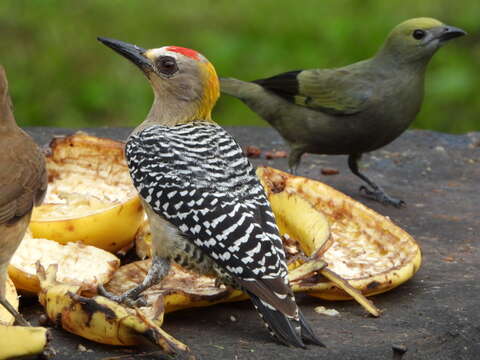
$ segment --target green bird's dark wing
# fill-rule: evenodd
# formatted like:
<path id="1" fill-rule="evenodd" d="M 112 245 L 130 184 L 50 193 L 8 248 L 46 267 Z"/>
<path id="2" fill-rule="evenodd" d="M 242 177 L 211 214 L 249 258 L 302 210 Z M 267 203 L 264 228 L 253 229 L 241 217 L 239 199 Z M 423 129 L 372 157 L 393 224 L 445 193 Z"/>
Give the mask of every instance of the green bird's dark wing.
<path id="1" fill-rule="evenodd" d="M 358 78 L 352 70 L 342 69 L 316 69 L 314 70 L 292 71 L 280 74 L 269 78 L 253 81 L 273 93 L 296 105 L 303 106 L 330 114 L 341 115 L 350 115 L 363 111 L 368 105 L 368 101 L 372 94 L 372 88 L 369 82 Z"/>

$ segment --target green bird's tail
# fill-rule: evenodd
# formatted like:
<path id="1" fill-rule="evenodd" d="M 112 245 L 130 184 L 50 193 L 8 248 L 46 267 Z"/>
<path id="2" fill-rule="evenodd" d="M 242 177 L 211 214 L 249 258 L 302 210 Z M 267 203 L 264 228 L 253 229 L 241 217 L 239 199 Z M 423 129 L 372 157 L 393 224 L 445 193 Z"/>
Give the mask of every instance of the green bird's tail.
<path id="1" fill-rule="evenodd" d="M 254 83 L 244 81 L 233 78 L 220 78 L 221 90 L 222 93 L 241 99 L 244 99 L 250 96 L 258 90 L 260 86 Z"/>

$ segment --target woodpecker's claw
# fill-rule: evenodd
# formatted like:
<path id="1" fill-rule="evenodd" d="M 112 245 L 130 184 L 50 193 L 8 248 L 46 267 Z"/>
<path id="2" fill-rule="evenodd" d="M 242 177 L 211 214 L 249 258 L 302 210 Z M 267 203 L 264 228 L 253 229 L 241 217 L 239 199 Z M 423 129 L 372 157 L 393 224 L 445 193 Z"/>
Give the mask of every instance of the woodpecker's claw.
<path id="1" fill-rule="evenodd" d="M 368 198 L 379 202 L 385 205 L 391 205 L 398 208 L 405 206 L 407 204 L 403 200 L 397 199 L 390 196 L 381 188 L 379 187 L 376 189 L 370 189 L 363 185 L 359 187 L 359 191 L 364 193 L 364 196 Z"/>
<path id="2" fill-rule="evenodd" d="M 137 293 L 136 288 L 130 290 L 126 292 L 121 295 L 116 295 L 111 293 L 106 290 L 102 284 L 98 284 L 98 290 L 99 294 L 109 299 L 119 303 L 124 304 L 130 307 L 139 307 L 146 306 L 146 300 L 144 296 L 139 297 L 139 293 Z"/>
<path id="3" fill-rule="evenodd" d="M 143 297 L 139 298 L 140 294 L 147 289 L 161 281 L 168 272 L 170 268 L 170 262 L 167 260 L 154 255 L 152 262 L 152 264 L 145 278 L 142 283 L 120 295 L 116 295 L 109 292 L 104 288 L 102 284 L 99 283 L 98 290 L 101 295 L 119 303 L 125 304 L 131 307 L 142 306 L 146 306 L 146 301 Z"/>

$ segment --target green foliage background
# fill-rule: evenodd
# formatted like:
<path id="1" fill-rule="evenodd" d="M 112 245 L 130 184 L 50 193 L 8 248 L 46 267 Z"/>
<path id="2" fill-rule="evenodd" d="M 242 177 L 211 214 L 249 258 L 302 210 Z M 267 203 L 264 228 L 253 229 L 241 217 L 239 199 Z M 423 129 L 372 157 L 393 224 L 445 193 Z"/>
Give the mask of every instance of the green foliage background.
<path id="1" fill-rule="evenodd" d="M 49 0 L 1 0 L 0 5 L 0 61 L 7 69 L 17 119 L 22 126 L 31 125 L 74 127 L 99 126 L 133 126 L 143 120 L 152 102 L 151 90 L 140 72 L 127 61 L 96 41 L 97 36 L 112 37 L 149 48 L 171 45 L 190 47 L 200 51 L 214 63 L 219 75 L 251 80 L 294 69 L 341 66 L 372 56 L 392 27 L 405 19 L 421 16 L 430 16 L 466 30 L 470 36 L 453 41 L 438 52 L 429 67 L 424 106 L 413 127 L 456 133 L 480 129 L 480 0 L 448 0 L 425 1 L 411 0 L 296 0 L 203 0 L 187 1 L 139 0 L 83 1 Z M 221 97 L 214 114 L 218 122 L 225 125 L 267 125 L 235 98 Z"/>

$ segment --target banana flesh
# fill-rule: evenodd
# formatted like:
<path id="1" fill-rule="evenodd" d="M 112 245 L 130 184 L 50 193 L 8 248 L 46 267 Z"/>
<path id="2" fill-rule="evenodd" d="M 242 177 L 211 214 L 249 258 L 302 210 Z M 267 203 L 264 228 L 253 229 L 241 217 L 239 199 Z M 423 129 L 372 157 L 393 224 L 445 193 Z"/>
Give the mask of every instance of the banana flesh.
<path id="1" fill-rule="evenodd" d="M 102 296 L 95 296 L 91 297 L 83 296 L 83 290 L 81 285 L 72 285 L 56 282 L 57 265 L 50 265 L 46 271 L 40 264 L 38 270 L 38 276 L 40 280 L 41 290 L 39 294 L 39 301 L 44 307 L 48 318 L 70 332 L 99 343 L 124 346 L 139 345 L 146 340 L 159 347 L 168 354 L 182 354 L 188 359 L 194 359 L 187 346 L 172 337 L 159 327 L 162 320 L 163 316 L 158 316 L 156 321 L 150 320 L 138 309 L 130 309 L 123 306 Z"/>
<path id="2" fill-rule="evenodd" d="M 38 261 L 45 267 L 51 264 L 58 264 L 58 281 L 73 284 L 88 284 L 93 287 L 107 282 L 120 265 L 120 260 L 114 255 L 106 251 L 92 246 L 88 246 L 78 243 L 69 243 L 65 245 L 60 244 L 56 241 L 31 237 L 31 233 L 27 232 L 19 247 L 12 258 L 8 268 L 9 274 L 17 289 L 22 290 L 22 292 L 37 294 L 40 290 L 40 285 L 37 276 L 36 262 Z"/>

